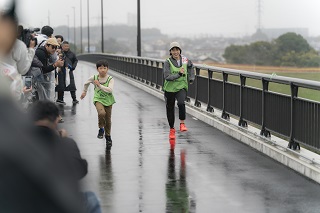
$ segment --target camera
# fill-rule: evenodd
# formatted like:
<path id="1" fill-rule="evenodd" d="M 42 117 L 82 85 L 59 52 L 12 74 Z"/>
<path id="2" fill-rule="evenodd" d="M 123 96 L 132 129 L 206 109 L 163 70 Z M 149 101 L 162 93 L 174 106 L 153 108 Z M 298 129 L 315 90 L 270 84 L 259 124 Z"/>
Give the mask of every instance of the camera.
<path id="1" fill-rule="evenodd" d="M 35 46 L 37 46 L 37 40 L 34 36 L 33 33 L 35 32 L 39 32 L 40 30 L 40 28 L 35 28 L 23 29 L 23 28 L 21 25 L 18 27 L 19 35 L 18 39 L 24 42 L 29 49 L 30 45 L 30 41 L 32 40 L 35 40 Z"/>
<path id="2" fill-rule="evenodd" d="M 64 61 L 66 59 L 66 55 L 62 52 L 60 53 L 59 54 L 59 59 Z"/>

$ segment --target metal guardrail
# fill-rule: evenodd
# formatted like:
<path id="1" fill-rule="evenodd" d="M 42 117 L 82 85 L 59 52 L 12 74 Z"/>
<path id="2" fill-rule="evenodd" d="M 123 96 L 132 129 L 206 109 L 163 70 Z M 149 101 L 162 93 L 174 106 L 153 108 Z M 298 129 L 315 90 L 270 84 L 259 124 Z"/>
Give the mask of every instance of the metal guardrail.
<path id="1" fill-rule="evenodd" d="M 239 70 L 209 66 L 195 65 L 196 78 L 194 84 L 189 86 L 188 97 L 195 99 L 195 106 L 200 107 L 202 103 L 207 104 L 207 112 L 213 112 L 215 108 L 222 111 L 222 118 L 229 119 L 231 115 L 239 120 L 238 126 L 246 127 L 248 122 L 261 128 L 260 135 L 270 138 L 272 133 L 282 137 L 288 141 L 288 147 L 294 150 L 300 149 L 300 143 L 311 149 L 320 150 L 320 103 L 315 101 L 308 100 L 298 97 L 299 88 L 305 88 L 315 90 L 320 92 L 320 82 L 279 76 L 275 76 Z M 94 63 L 100 59 L 105 59 L 109 61 L 109 66 L 111 69 L 155 87 L 161 90 L 163 83 L 163 73 L 162 68 L 165 60 L 148 58 L 106 54 L 82 54 L 77 57 L 82 60 Z M 269 90 L 269 83 L 275 83 L 289 85 L 291 90 L 290 95 L 276 93 Z M 253 79 L 261 81 L 262 89 L 250 87 L 246 85 L 246 79 Z M 239 76 L 240 84 L 234 83 L 228 81 L 228 76 Z M 213 73 L 220 73 L 222 76 L 222 80 L 213 77 Z M 200 71 L 206 72 L 207 76 L 200 75 Z"/>

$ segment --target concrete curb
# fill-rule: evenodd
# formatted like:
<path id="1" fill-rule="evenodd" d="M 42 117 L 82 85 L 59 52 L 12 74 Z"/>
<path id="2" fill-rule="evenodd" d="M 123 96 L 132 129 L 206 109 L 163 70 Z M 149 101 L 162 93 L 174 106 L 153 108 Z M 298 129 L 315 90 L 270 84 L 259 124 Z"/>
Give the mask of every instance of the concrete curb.
<path id="1" fill-rule="evenodd" d="M 301 147 L 301 152 L 292 151 L 286 148 L 287 141 L 280 142 L 281 139 L 277 138 L 277 142 L 261 136 L 254 131 L 249 130 L 249 128 L 244 128 L 237 125 L 237 121 L 228 121 L 223 119 L 218 116 L 219 112 L 209 113 L 205 110 L 194 106 L 190 103 L 186 103 L 187 113 L 200 120 L 224 132 L 234 138 L 265 154 L 266 155 L 303 175 L 319 183 L 320 183 L 320 164 L 314 162 L 320 162 L 320 156 L 302 148 Z M 111 75 L 116 77 L 157 97 L 164 100 L 163 93 L 154 87 L 144 84 L 140 81 L 128 77 L 114 71 L 110 71 Z M 303 155 L 299 152 L 305 153 Z"/>

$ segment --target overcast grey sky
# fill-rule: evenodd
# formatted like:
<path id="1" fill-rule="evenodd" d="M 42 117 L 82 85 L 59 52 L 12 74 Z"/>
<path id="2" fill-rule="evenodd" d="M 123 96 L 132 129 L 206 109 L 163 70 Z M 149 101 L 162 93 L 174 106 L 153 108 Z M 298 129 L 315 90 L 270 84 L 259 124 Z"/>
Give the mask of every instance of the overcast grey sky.
<path id="1" fill-rule="evenodd" d="M 258 4 L 259 0 L 140 0 L 141 4 L 141 28 L 158 28 L 165 34 L 186 36 L 203 35 L 207 34 L 212 35 L 238 36 L 249 35 L 255 32 L 258 22 Z M 308 28 L 311 36 L 320 36 L 320 0 L 261 0 L 261 23 L 263 28 Z M 50 14 L 50 26 L 68 25 L 67 18 L 68 14 L 71 28 L 74 22 L 73 6 L 75 7 L 76 17 L 76 26 L 80 26 L 80 0 L 18 0 L 18 12 L 21 22 L 33 27 L 40 27 L 48 24 L 48 14 Z M 124 24 L 128 23 L 127 13 L 136 14 L 137 8 L 137 0 L 104 0 L 104 24 Z M 90 16 L 90 25 L 98 25 L 100 22 L 101 6 L 101 0 L 89 0 Z M 82 0 L 82 20 L 83 26 L 87 26 L 87 0 Z M 0 0 L 3 3 L 11 0 Z"/>

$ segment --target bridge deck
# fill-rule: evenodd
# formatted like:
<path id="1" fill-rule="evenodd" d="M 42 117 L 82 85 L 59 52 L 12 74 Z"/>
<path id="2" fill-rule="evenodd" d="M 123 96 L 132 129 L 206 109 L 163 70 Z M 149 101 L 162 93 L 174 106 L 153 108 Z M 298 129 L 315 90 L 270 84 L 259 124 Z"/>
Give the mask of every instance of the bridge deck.
<path id="1" fill-rule="evenodd" d="M 72 107 L 70 95 L 66 91 L 65 98 L 67 105 L 60 109 L 66 122 L 62 125 L 78 143 L 83 157 L 87 159 L 89 164 L 89 172 L 82 182 L 86 190 L 94 191 L 100 198 L 103 211 L 116 213 L 127 212 L 319 212 L 320 206 L 320 185 L 302 176 L 255 150 L 241 143 L 220 131 L 188 115 L 186 120 L 189 131 L 185 133 L 177 132 L 177 136 L 175 148 L 171 150 L 168 138 L 168 126 L 165 113 L 165 106 L 163 101 L 120 80 L 115 78 L 114 94 L 117 102 L 113 107 L 112 122 L 112 132 L 113 146 L 110 153 L 106 152 L 104 140 L 96 138 L 98 129 L 97 124 L 97 113 L 92 103 L 93 87 L 91 87 L 86 98 L 77 105 Z M 75 74 L 78 98 L 82 89 L 82 85 L 88 77 L 96 72 L 94 65 L 80 62 Z M 175 126 L 178 128 L 178 119 Z"/>

